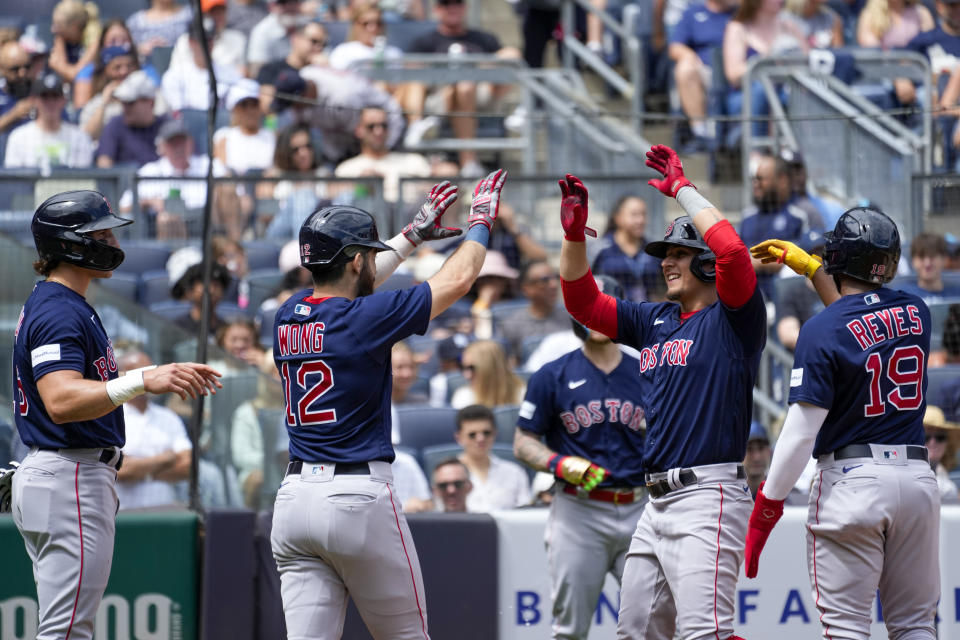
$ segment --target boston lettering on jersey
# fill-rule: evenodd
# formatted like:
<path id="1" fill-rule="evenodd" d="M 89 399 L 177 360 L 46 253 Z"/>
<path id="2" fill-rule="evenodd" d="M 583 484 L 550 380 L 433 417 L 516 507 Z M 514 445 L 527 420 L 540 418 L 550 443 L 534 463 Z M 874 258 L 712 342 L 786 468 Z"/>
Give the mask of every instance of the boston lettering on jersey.
<path id="1" fill-rule="evenodd" d="M 323 349 L 323 333 L 325 329 L 325 322 L 308 322 L 303 324 L 297 323 L 285 323 L 277 325 L 276 329 L 279 352 L 281 356 L 297 355 L 315 353 L 321 353 Z"/>
<path id="2" fill-rule="evenodd" d="M 640 351 L 640 372 L 643 373 L 654 367 L 667 365 L 672 366 L 687 366 L 687 360 L 694 341 L 689 339 L 666 340 L 662 345 L 658 343 L 644 348 Z M 658 350 L 659 352 L 659 363 L 658 360 Z"/>
<path id="3" fill-rule="evenodd" d="M 846 325 L 847 329 L 852 333 L 861 349 L 865 350 L 885 340 L 911 335 L 922 335 L 923 327 L 918 307 L 914 305 L 905 305 L 876 310 L 849 321 Z"/>
<path id="4" fill-rule="evenodd" d="M 619 399 L 607 399 L 603 400 L 592 400 L 585 404 L 576 404 L 572 410 L 566 410 L 559 413 L 559 417 L 568 433 L 576 433 L 582 428 L 587 428 L 594 424 L 601 424 L 605 422 L 622 424 L 634 431 L 640 431 L 644 415 L 642 407 L 636 406 L 629 400 L 623 401 Z"/>

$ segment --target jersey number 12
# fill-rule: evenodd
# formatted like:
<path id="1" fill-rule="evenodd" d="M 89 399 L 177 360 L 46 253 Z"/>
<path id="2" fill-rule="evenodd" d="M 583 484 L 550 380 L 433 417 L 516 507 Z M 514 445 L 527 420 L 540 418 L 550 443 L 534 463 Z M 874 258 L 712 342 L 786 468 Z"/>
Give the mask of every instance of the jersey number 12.
<path id="1" fill-rule="evenodd" d="M 886 377 L 896 386 L 887 395 L 887 399 L 897 410 L 917 410 L 923 402 L 922 382 L 924 373 L 924 351 L 916 345 L 896 348 L 886 365 Z M 864 415 L 869 418 L 885 414 L 886 405 L 881 394 L 881 378 L 885 366 L 879 353 L 874 352 L 868 357 L 865 367 L 871 378 L 869 387 L 870 393 L 870 402 L 864 406 Z M 907 396 L 902 393 L 902 386 L 914 387 L 913 395 Z M 901 369 L 901 363 L 913 361 L 912 368 L 905 371 Z"/>
<path id="2" fill-rule="evenodd" d="M 313 360 L 294 365 L 295 373 L 291 378 L 290 371 L 290 362 L 284 362 L 281 367 L 286 409 L 286 421 L 288 426 L 308 426 L 336 422 L 336 409 L 319 409 L 311 410 L 311 406 L 334 386 L 333 372 L 323 360 Z M 294 398 L 291 392 L 291 385 L 295 382 L 303 390 L 294 406 Z M 312 383 L 308 386 L 308 376 Z"/>

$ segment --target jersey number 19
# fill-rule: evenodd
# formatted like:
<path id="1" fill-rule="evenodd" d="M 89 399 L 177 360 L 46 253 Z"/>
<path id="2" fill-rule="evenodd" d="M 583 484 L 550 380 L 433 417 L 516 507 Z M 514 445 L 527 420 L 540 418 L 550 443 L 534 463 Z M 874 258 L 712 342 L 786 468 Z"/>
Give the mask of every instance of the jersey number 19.
<path id="1" fill-rule="evenodd" d="M 921 406 L 923 399 L 922 383 L 924 372 L 924 351 L 919 347 L 915 345 L 896 348 L 886 364 L 886 377 L 896 386 L 887 395 L 887 399 L 897 410 L 916 410 Z M 881 385 L 884 363 L 879 353 L 874 352 L 868 357 L 865 368 L 871 374 L 870 389 L 870 402 L 864 406 L 864 415 L 869 418 L 885 414 L 886 405 L 882 398 Z M 914 387 L 913 394 L 909 396 L 903 394 L 901 390 L 903 386 Z M 901 363 L 913 360 L 912 367 L 905 371 L 901 370 Z"/>
<path id="2" fill-rule="evenodd" d="M 336 410 L 312 408 L 313 404 L 317 401 L 334 386 L 334 378 L 332 370 L 323 360 L 311 360 L 292 365 L 296 372 L 291 377 L 291 364 L 285 361 L 281 367 L 286 409 L 286 421 L 288 426 L 309 426 L 336 422 Z M 294 379 L 300 389 L 291 389 Z M 312 383 L 308 387 L 308 376 Z"/>

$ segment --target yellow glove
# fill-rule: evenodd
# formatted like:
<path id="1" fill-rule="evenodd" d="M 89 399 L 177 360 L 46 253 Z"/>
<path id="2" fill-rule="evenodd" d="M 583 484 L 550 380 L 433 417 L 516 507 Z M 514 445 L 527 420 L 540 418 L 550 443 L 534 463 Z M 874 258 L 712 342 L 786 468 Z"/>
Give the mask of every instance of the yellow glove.
<path id="1" fill-rule="evenodd" d="M 606 475 L 606 470 L 581 457 L 573 456 L 563 456 L 555 455 L 548 464 L 555 476 L 573 485 L 578 486 L 589 492 L 602 482 Z"/>
<path id="2" fill-rule="evenodd" d="M 817 256 L 811 255 L 792 242 L 774 239 L 757 244 L 749 249 L 752 257 L 759 260 L 764 264 L 775 262 L 785 264 L 799 275 L 811 278 L 822 265 L 822 260 Z"/>

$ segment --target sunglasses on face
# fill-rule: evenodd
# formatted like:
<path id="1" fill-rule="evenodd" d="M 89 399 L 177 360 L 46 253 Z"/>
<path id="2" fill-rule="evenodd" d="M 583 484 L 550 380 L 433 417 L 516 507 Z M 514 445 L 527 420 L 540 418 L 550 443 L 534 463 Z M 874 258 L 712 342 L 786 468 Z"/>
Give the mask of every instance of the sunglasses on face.
<path id="1" fill-rule="evenodd" d="M 12 74 L 20 74 L 21 72 L 25 72 L 29 70 L 31 64 L 27 63 L 25 64 L 6 67 L 5 72 Z"/>
<path id="2" fill-rule="evenodd" d="M 526 284 L 536 285 L 542 285 L 551 283 L 555 281 L 558 276 L 554 274 L 550 275 L 546 275 L 538 278 L 531 278 L 526 280 Z"/>
<path id="3" fill-rule="evenodd" d="M 491 429 L 479 430 L 481 431 L 471 432 L 466 434 L 468 438 L 472 440 L 477 440 L 478 436 L 482 435 L 486 438 L 490 438 L 493 434 L 493 430 Z"/>
<path id="4" fill-rule="evenodd" d="M 455 480 L 457 481 L 441 482 L 436 483 L 436 487 L 441 490 L 439 491 L 445 492 L 452 488 L 458 491 L 462 490 L 466 485 L 466 480 Z"/>
<path id="5" fill-rule="evenodd" d="M 461 365 L 461 369 L 466 372 L 470 372 L 472 374 L 476 373 L 476 369 L 475 365 L 469 364 L 467 365 Z"/>
<path id="6" fill-rule="evenodd" d="M 461 5 L 463 4 L 463 0 L 438 0 L 438 5 L 443 6 L 450 6 Z"/>
<path id="7" fill-rule="evenodd" d="M 947 440 L 947 434 L 943 433 L 932 433 L 927 435 L 926 433 L 925 442 L 929 443 L 932 439 L 938 443 L 945 443 Z"/>
<path id="8" fill-rule="evenodd" d="M 326 40 L 324 39 L 309 38 L 310 45 L 317 47 L 322 48 L 326 46 Z"/>
<path id="9" fill-rule="evenodd" d="M 369 123 L 365 125 L 366 130 L 371 132 L 377 129 L 381 128 L 386 130 L 388 126 L 386 122 L 377 122 L 373 123 Z"/>
<path id="10" fill-rule="evenodd" d="M 302 150 L 312 150 L 312 146 L 308 144 L 304 144 L 306 145 L 293 146 L 290 150 L 291 156 Z"/>

